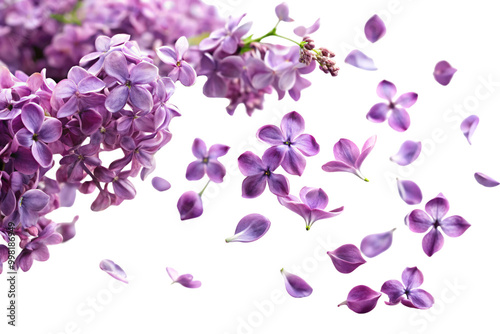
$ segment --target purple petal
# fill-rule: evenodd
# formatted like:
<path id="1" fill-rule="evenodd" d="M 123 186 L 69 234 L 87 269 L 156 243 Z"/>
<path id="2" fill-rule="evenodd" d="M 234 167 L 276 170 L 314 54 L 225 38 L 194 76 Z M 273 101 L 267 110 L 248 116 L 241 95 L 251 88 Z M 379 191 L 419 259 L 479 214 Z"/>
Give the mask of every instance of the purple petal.
<path id="1" fill-rule="evenodd" d="M 89 75 L 89 76 L 83 79 L 78 85 L 78 91 L 82 94 L 101 91 L 105 87 L 105 83 L 101 80 L 93 75 Z"/>
<path id="2" fill-rule="evenodd" d="M 292 274 L 288 272 L 281 268 L 281 274 L 283 275 L 287 292 L 294 298 L 302 298 L 311 295 L 313 290 L 311 286 L 301 278 L 299 276 Z"/>
<path id="3" fill-rule="evenodd" d="M 287 196 L 289 193 L 289 183 L 288 179 L 284 176 L 279 174 L 275 174 L 273 172 L 269 178 L 268 176 L 269 189 L 272 193 L 278 196 Z"/>
<path id="4" fill-rule="evenodd" d="M 381 293 L 375 291 L 368 287 L 363 285 L 359 285 L 350 290 L 346 301 L 337 306 L 347 305 L 348 308 L 357 313 L 362 314 L 367 313 L 374 309 L 381 295 Z"/>
<path id="5" fill-rule="evenodd" d="M 408 223 L 409 229 L 413 232 L 419 233 L 423 233 L 425 232 L 434 224 L 434 220 L 424 211 L 419 209 L 416 209 L 411 212 L 408 217 Z"/>
<path id="6" fill-rule="evenodd" d="M 28 103 L 22 107 L 21 118 L 24 125 L 31 133 L 38 133 L 42 125 L 44 118 L 45 118 L 43 110 L 40 106 L 34 103 Z"/>
<path id="7" fill-rule="evenodd" d="M 215 159 L 223 156 L 226 155 L 230 147 L 225 145 L 219 144 L 215 144 L 211 146 L 208 151 L 208 157 L 211 159 Z"/>
<path id="8" fill-rule="evenodd" d="M 402 281 L 405 286 L 407 290 L 412 290 L 413 288 L 417 288 L 422 285 L 424 279 L 423 276 L 422 272 L 416 267 L 406 267 L 402 274 Z"/>
<path id="9" fill-rule="evenodd" d="M 359 148 L 351 141 L 347 139 L 340 139 L 334 146 L 333 150 L 335 158 L 339 161 L 343 162 L 348 165 L 354 167 L 358 158 L 360 154 Z"/>
<path id="10" fill-rule="evenodd" d="M 405 93 L 400 96 L 396 101 L 395 104 L 398 105 L 399 105 L 405 108 L 408 108 L 415 104 L 418 98 L 418 94 L 417 94 L 413 92 L 408 92 L 410 93 Z"/>
<path id="11" fill-rule="evenodd" d="M 199 160 L 192 162 L 188 165 L 186 172 L 186 179 L 191 181 L 195 180 L 199 180 L 205 175 L 206 169 L 206 164 L 202 162 Z"/>
<path id="12" fill-rule="evenodd" d="M 354 167 L 349 166 L 343 162 L 339 161 L 332 161 L 328 162 L 322 166 L 322 169 L 327 172 L 348 172 L 357 175 L 357 171 Z"/>
<path id="13" fill-rule="evenodd" d="M 253 152 L 247 151 L 239 156 L 238 161 L 238 166 L 241 172 L 245 176 L 250 176 L 258 174 L 261 176 L 266 169 L 263 164 L 262 160 L 256 155 Z"/>
<path id="14" fill-rule="evenodd" d="M 285 148 L 284 150 L 282 146 L 272 146 L 265 151 L 262 158 L 263 165 L 267 167 L 266 169 L 268 169 L 272 171 L 276 170 L 280 165 L 284 158 L 285 152 Z"/>
<path id="15" fill-rule="evenodd" d="M 365 35 L 368 40 L 373 43 L 374 43 L 384 36 L 386 32 L 386 28 L 384 23 L 381 18 L 377 15 L 376 14 L 370 18 L 366 23 L 364 29 Z"/>
<path id="16" fill-rule="evenodd" d="M 117 196 L 124 199 L 131 199 L 135 198 L 136 194 L 136 191 L 133 185 L 129 180 L 125 179 L 118 179 L 112 183 L 114 193 Z"/>
<path id="17" fill-rule="evenodd" d="M 193 143 L 192 148 L 192 152 L 195 157 L 199 159 L 204 159 L 207 155 L 207 150 L 206 145 L 204 141 L 198 138 L 196 138 Z"/>
<path id="18" fill-rule="evenodd" d="M 396 87 L 393 83 L 386 80 L 382 80 L 378 85 L 377 88 L 377 95 L 380 97 L 385 99 L 389 101 L 392 101 L 393 97 L 396 95 L 397 91 Z"/>
<path id="19" fill-rule="evenodd" d="M 127 101 L 129 94 L 129 88 L 123 85 L 121 85 L 114 88 L 107 97 L 105 101 L 105 105 L 106 109 L 112 113 L 119 111 L 124 107 Z"/>
<path id="20" fill-rule="evenodd" d="M 389 105 L 386 103 L 378 103 L 373 106 L 367 114 L 366 117 L 369 120 L 376 123 L 384 122 L 387 118 L 388 113 L 390 109 Z"/>
<path id="21" fill-rule="evenodd" d="M 460 126 L 460 128 L 469 143 L 470 145 L 471 143 L 470 137 L 474 134 L 479 122 L 479 117 L 475 115 L 470 115 L 470 116 L 463 120 L 463 121 Z"/>
<path id="22" fill-rule="evenodd" d="M 120 281 L 128 284 L 127 277 L 127 276 L 123 269 L 118 265 L 112 261 L 107 259 L 101 261 L 99 267 L 104 271 L 114 278 Z"/>
<path id="23" fill-rule="evenodd" d="M 156 80 L 158 76 L 158 68 L 154 65 L 148 62 L 143 61 L 131 69 L 130 74 L 130 81 L 134 84 L 148 84 Z"/>
<path id="24" fill-rule="evenodd" d="M 44 168 L 49 167 L 52 163 L 52 153 L 51 151 L 45 143 L 37 141 L 34 141 L 31 147 L 32 154 L 34 159 Z"/>
<path id="25" fill-rule="evenodd" d="M 101 127 L 102 123 L 102 117 L 100 113 L 92 109 L 87 109 L 89 110 L 86 110 L 80 114 L 81 122 L 81 127 L 82 133 L 86 135 L 90 135 L 97 131 Z"/>
<path id="26" fill-rule="evenodd" d="M 307 205 L 311 209 L 317 209 L 324 210 L 328 204 L 329 199 L 326 193 L 320 188 L 303 187 L 300 192 L 299 195 L 303 203 Z"/>
<path id="27" fill-rule="evenodd" d="M 195 83 L 196 79 L 196 73 L 192 66 L 188 63 L 184 61 L 182 61 L 180 69 L 179 78 L 179 80 L 183 86 L 191 86 Z"/>
<path id="28" fill-rule="evenodd" d="M 223 179 L 226 173 L 226 170 L 224 166 L 219 162 L 215 160 L 210 161 L 210 159 L 206 167 L 207 176 L 208 176 L 210 180 L 216 183 L 220 183 L 223 182 Z"/>
<path id="29" fill-rule="evenodd" d="M 344 209 L 344 207 L 343 206 L 329 211 L 325 211 L 318 209 L 314 209 L 311 211 L 310 218 L 310 223 L 306 226 L 306 230 L 309 230 L 313 223 L 319 220 L 321 220 L 329 218 L 334 217 L 342 213 Z"/>
<path id="30" fill-rule="evenodd" d="M 126 82 L 129 76 L 127 64 L 127 61 L 125 57 L 121 52 L 116 51 L 109 54 L 104 61 L 104 70 L 109 76 L 113 77 L 123 84 Z"/>
<path id="31" fill-rule="evenodd" d="M 59 98 L 63 99 L 68 98 L 74 95 L 77 90 L 77 87 L 75 83 L 71 80 L 67 79 L 64 79 L 58 83 L 55 87 L 53 93 Z"/>
<path id="32" fill-rule="evenodd" d="M 296 151 L 293 147 L 289 147 L 285 152 L 281 165 L 288 174 L 301 176 L 306 166 L 306 161 L 304 157 Z"/>
<path id="33" fill-rule="evenodd" d="M 401 166 L 405 166 L 410 164 L 417 159 L 421 151 L 422 146 L 421 142 L 407 141 L 403 142 L 398 152 L 389 159 Z"/>
<path id="34" fill-rule="evenodd" d="M 432 199 L 426 203 L 425 207 L 425 211 L 435 220 L 439 221 L 445 216 L 449 209 L 449 203 L 447 199 L 441 194 L 438 195 L 438 196 Z"/>
<path id="35" fill-rule="evenodd" d="M 259 239 L 267 232 L 270 227 L 271 222 L 265 217 L 259 214 L 249 214 L 241 219 L 238 224 L 235 231 L 235 235 L 226 239 L 225 242 L 251 242 L 255 241 Z"/>
<path id="36" fill-rule="evenodd" d="M 500 183 L 500 182 L 497 181 L 490 177 L 485 174 L 478 172 L 477 171 L 474 175 L 475 178 L 478 183 L 486 187 L 494 187 L 499 185 Z"/>
<path id="37" fill-rule="evenodd" d="M 169 267 L 166 267 L 167 274 L 168 274 L 173 281 L 175 281 L 177 280 L 179 276 L 178 272 L 174 269 Z"/>
<path id="38" fill-rule="evenodd" d="M 184 275 L 180 275 L 175 282 L 176 283 L 178 283 L 187 288 L 197 288 L 201 287 L 201 283 L 202 282 L 193 280 L 193 276 L 190 274 L 182 274 Z"/>
<path id="39" fill-rule="evenodd" d="M 295 21 L 293 19 L 289 17 L 289 9 L 286 3 L 285 4 L 284 2 L 275 7 L 275 12 L 277 16 L 280 21 L 289 22 Z"/>
<path id="40" fill-rule="evenodd" d="M 347 274 L 352 272 L 358 267 L 366 262 L 363 258 L 359 249 L 355 245 L 351 244 L 346 244 L 332 251 L 327 252 L 331 259 L 336 269 L 341 273 Z"/>
<path id="41" fill-rule="evenodd" d="M 352 50 L 346 57 L 344 61 L 346 61 L 344 62 L 353 66 L 364 70 L 373 71 L 377 70 L 377 68 L 372 58 L 369 57 L 362 52 L 358 50 Z"/>
<path id="42" fill-rule="evenodd" d="M 398 304 L 401 299 L 401 298 L 405 293 L 405 288 L 402 284 L 402 283 L 396 280 L 390 280 L 385 282 L 381 288 L 381 292 L 388 295 L 390 301 L 385 303 L 389 305 L 394 305 Z"/>
<path id="43" fill-rule="evenodd" d="M 8 260 L 9 256 L 9 249 L 8 247 L 4 245 L 0 245 L 0 272 L 1 274 L 2 267 L 2 263 L 6 262 Z"/>
<path id="44" fill-rule="evenodd" d="M 434 75 L 435 80 L 440 84 L 444 86 L 448 85 L 457 70 L 457 69 L 453 68 L 447 61 L 441 61 L 436 64 L 433 75 Z"/>
<path id="45" fill-rule="evenodd" d="M 318 30 L 320 26 L 320 19 L 317 19 L 312 26 L 311 26 L 307 28 L 303 26 L 298 26 L 300 27 L 295 28 L 293 32 L 297 35 L 301 37 L 311 34 Z"/>
<path id="46" fill-rule="evenodd" d="M 286 141 L 281 131 L 277 126 L 273 125 L 266 125 L 262 127 L 257 131 L 257 137 L 264 142 L 265 142 L 272 145 L 280 145 L 282 144 Z"/>
<path id="47" fill-rule="evenodd" d="M 25 128 L 21 128 L 16 134 L 16 137 L 20 145 L 24 147 L 31 147 L 33 144 L 34 143 L 33 138 L 33 133 L 29 131 L 29 130 Z"/>
<path id="48" fill-rule="evenodd" d="M 70 223 L 64 223 L 58 224 L 55 231 L 61 235 L 62 237 L 62 242 L 65 242 L 73 238 L 76 234 L 76 230 L 75 225 L 79 217 L 80 216 L 75 216 L 72 222 Z"/>
<path id="49" fill-rule="evenodd" d="M 416 289 L 409 292 L 408 297 L 414 307 L 420 309 L 429 309 L 434 303 L 434 299 L 432 295 L 426 291 L 421 289 Z"/>
<path id="50" fill-rule="evenodd" d="M 391 229 L 393 230 L 387 232 L 369 235 L 364 238 L 361 243 L 360 249 L 362 253 L 366 256 L 370 258 L 374 257 L 380 254 L 389 249 L 392 244 L 393 234 L 395 229 Z"/>
<path id="51" fill-rule="evenodd" d="M 155 189 L 161 192 L 165 191 L 171 188 L 171 184 L 166 180 L 160 177 L 154 177 L 152 180 L 152 184 Z"/>
<path id="52" fill-rule="evenodd" d="M 410 124 L 410 117 L 408 113 L 405 109 L 399 108 L 394 108 L 390 114 L 388 119 L 388 123 L 391 128 L 399 132 L 403 132 L 407 130 L 409 128 Z"/>
<path id="53" fill-rule="evenodd" d="M 306 156 L 313 156 L 319 153 L 320 149 L 320 147 L 313 136 L 308 134 L 301 134 L 295 139 L 293 143 L 293 147 L 297 148 L 300 152 Z"/>
<path id="54" fill-rule="evenodd" d="M 432 228 L 424 237 L 422 241 L 422 244 L 424 252 L 430 257 L 442 248 L 444 243 L 444 238 L 441 232 L 436 229 L 437 228 Z"/>
<path id="55" fill-rule="evenodd" d="M 420 189 L 416 183 L 412 181 L 408 180 L 401 180 L 397 179 L 397 185 L 399 194 L 401 198 L 405 202 L 410 205 L 420 204 L 422 200 L 422 193 Z"/>
<path id="56" fill-rule="evenodd" d="M 181 220 L 184 220 L 196 218 L 202 215 L 203 211 L 203 207 L 201 198 L 199 194 L 193 191 L 189 191 L 184 193 L 183 193 L 179 199 L 177 204 L 177 208 L 179 212 Z"/>
<path id="57" fill-rule="evenodd" d="M 209 77 L 203 87 L 203 94 L 208 97 L 225 97 L 227 92 L 227 87 L 226 82 L 223 78 L 216 74 Z"/>
<path id="58" fill-rule="evenodd" d="M 42 210 L 49 202 L 50 197 L 45 193 L 41 190 L 37 189 L 30 189 L 23 194 L 20 200 L 21 203 L 19 205 L 31 211 L 37 212 Z"/>
<path id="59" fill-rule="evenodd" d="M 177 60 L 177 52 L 170 47 L 168 46 L 163 46 L 156 49 L 156 53 L 160 60 L 166 64 L 174 66 L 176 66 Z"/>
<path id="60" fill-rule="evenodd" d="M 360 168 L 365 159 L 372 150 L 375 144 L 377 139 L 376 135 L 373 136 L 367 139 L 362 148 L 359 157 L 358 157 L 354 166 L 357 170 L 358 169 Z"/>
<path id="61" fill-rule="evenodd" d="M 255 175 L 249 176 L 244 179 L 242 183 L 242 197 L 247 198 L 254 198 L 260 196 L 264 192 L 266 185 L 266 177 L 262 174 L 258 174 L 260 175 Z"/>
<path id="62" fill-rule="evenodd" d="M 59 139 L 62 133 L 62 126 L 61 122 L 57 119 L 53 118 L 47 118 L 43 123 L 38 133 L 38 138 L 46 143 L 50 143 L 54 142 Z"/>
<path id="63" fill-rule="evenodd" d="M 462 235 L 471 225 L 463 218 L 461 216 L 455 215 L 446 218 L 440 222 L 440 225 L 442 229 L 445 234 L 451 237 L 458 237 Z"/>
<path id="64" fill-rule="evenodd" d="M 151 111 L 151 110 L 153 106 L 153 99 L 151 93 L 145 88 L 146 87 L 133 85 L 130 89 L 130 98 L 131 102 L 134 106 L 140 110 L 147 112 Z"/>
<path id="65" fill-rule="evenodd" d="M 284 206 L 293 212 L 301 216 L 307 222 L 309 221 L 311 214 L 311 209 L 306 205 L 302 203 L 300 203 L 299 199 L 298 199 L 293 196 L 289 196 L 279 197 L 278 195 L 278 200 L 280 204 Z"/>
<path id="66" fill-rule="evenodd" d="M 305 126 L 305 122 L 302 116 L 294 111 L 287 114 L 282 118 L 281 125 L 281 130 L 285 137 L 285 139 L 291 141 L 304 132 Z"/>

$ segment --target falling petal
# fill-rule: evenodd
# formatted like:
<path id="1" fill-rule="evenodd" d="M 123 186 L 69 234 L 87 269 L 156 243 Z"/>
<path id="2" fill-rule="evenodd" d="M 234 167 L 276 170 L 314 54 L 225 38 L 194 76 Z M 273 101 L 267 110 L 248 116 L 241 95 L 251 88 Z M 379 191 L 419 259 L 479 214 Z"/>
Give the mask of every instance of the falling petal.
<path id="1" fill-rule="evenodd" d="M 374 43 L 384 36 L 386 32 L 386 28 L 384 23 L 381 18 L 377 15 L 375 13 L 366 23 L 364 29 L 365 34 L 366 38 L 371 42 Z"/>
<path id="2" fill-rule="evenodd" d="M 401 180 L 397 179 L 397 185 L 399 194 L 403 201 L 410 205 L 420 204 L 423 198 L 421 190 L 415 182 L 408 180 Z"/>
<path id="3" fill-rule="evenodd" d="M 288 272 L 281 268 L 281 272 L 284 278 L 285 282 L 285 286 L 287 291 L 292 297 L 297 298 L 307 297 L 311 294 L 313 290 L 310 285 L 297 275 L 292 274 Z"/>
<path id="4" fill-rule="evenodd" d="M 434 75 L 435 80 L 440 84 L 444 86 L 448 85 L 451 80 L 457 69 L 453 68 L 447 61 L 441 61 L 436 64 L 433 75 Z"/>
<path id="5" fill-rule="evenodd" d="M 475 115 L 472 115 L 463 120 L 463 121 L 460 126 L 461 130 L 469 143 L 470 144 L 471 144 L 471 140 L 470 139 L 477 127 L 479 122 L 479 117 Z"/>
<path id="6" fill-rule="evenodd" d="M 358 267 L 366 262 L 363 258 L 359 249 L 355 245 L 351 244 L 348 244 L 341 246 L 335 250 L 327 252 L 331 259 L 336 269 L 341 273 L 350 273 Z"/>
<path id="7" fill-rule="evenodd" d="M 173 281 L 172 284 L 177 283 L 181 284 L 183 286 L 189 288 L 198 288 L 201 286 L 201 282 L 193 280 L 193 276 L 191 274 L 187 274 L 179 275 L 177 271 L 174 269 L 170 267 L 166 267 L 167 274 L 168 274 Z"/>
<path id="8" fill-rule="evenodd" d="M 478 172 L 473 175 L 478 183 L 486 187 L 494 187 L 499 185 L 500 183 L 500 182 L 499 182 L 484 174 L 479 172 Z"/>
<path id="9" fill-rule="evenodd" d="M 345 59 L 345 63 L 349 64 L 355 67 L 366 70 L 373 71 L 377 70 L 377 68 L 374 63 L 373 59 L 367 56 L 362 52 L 358 50 L 353 50 L 347 55 Z"/>
<path id="10" fill-rule="evenodd" d="M 417 159 L 421 151 L 422 146 L 421 142 L 416 142 L 407 140 L 403 143 L 399 150 L 397 154 L 391 157 L 390 156 L 390 160 L 398 164 L 398 165 L 405 166 L 410 164 Z"/>
<path id="11" fill-rule="evenodd" d="M 226 239 L 226 242 L 252 242 L 257 240 L 263 236 L 267 232 L 270 227 L 270 221 L 265 217 L 259 214 L 249 214 L 241 219 L 236 228 L 235 235 Z"/>
<path id="12" fill-rule="evenodd" d="M 56 228 L 56 232 L 60 234 L 61 234 L 62 238 L 63 238 L 62 242 L 65 242 L 73 238 L 76 234 L 76 233 L 75 225 L 80 216 L 75 216 L 72 222 L 70 223 L 63 223 L 59 224 Z"/>
<path id="13" fill-rule="evenodd" d="M 197 193 L 193 191 L 189 191 L 182 194 L 178 201 L 177 206 L 180 216 L 181 220 L 185 220 L 189 219 L 196 218 L 202 215 L 203 211 L 203 206 L 201 196 Z"/>
<path id="14" fill-rule="evenodd" d="M 362 253 L 366 256 L 370 258 L 374 257 L 389 249 L 392 243 L 394 229 L 387 232 L 376 234 L 369 235 L 362 239 L 360 248 Z"/>
<path id="15" fill-rule="evenodd" d="M 171 184 L 166 180 L 160 177 L 154 177 L 152 180 L 152 184 L 155 189 L 161 192 L 165 191 L 171 188 Z"/>
<path id="16" fill-rule="evenodd" d="M 107 259 L 100 261 L 100 268 L 114 278 L 118 280 L 128 284 L 127 277 L 127 276 L 123 269 L 112 261 Z"/>
<path id="17" fill-rule="evenodd" d="M 360 285 L 353 288 L 349 293 L 346 301 L 342 302 L 337 306 L 347 305 L 348 308 L 357 313 L 361 314 L 369 312 L 374 309 L 382 293 L 375 291 L 368 287 L 363 285 Z"/>

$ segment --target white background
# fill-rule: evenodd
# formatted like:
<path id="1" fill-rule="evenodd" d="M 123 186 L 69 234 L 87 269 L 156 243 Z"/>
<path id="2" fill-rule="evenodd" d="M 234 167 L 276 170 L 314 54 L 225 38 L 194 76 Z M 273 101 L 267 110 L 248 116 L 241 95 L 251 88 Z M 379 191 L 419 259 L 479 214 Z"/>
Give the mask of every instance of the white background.
<path id="1" fill-rule="evenodd" d="M 335 50 L 341 69 L 337 79 L 316 71 L 306 77 L 313 83 L 297 103 L 287 97 L 278 103 L 275 95 L 266 97 L 265 108 L 250 118 L 240 108 L 232 118 L 225 113 L 226 100 L 205 98 L 202 94 L 203 77 L 191 88 L 180 87 L 172 99 L 184 115 L 172 122 L 173 139 L 158 155 L 155 175 L 169 179 L 173 188 L 163 193 L 156 192 L 149 181 L 134 180 L 138 191 L 136 199 L 98 213 L 89 211 L 94 196 L 79 196 L 73 208 L 58 210 L 50 217 L 57 221 L 70 221 L 78 213 L 77 237 L 65 244 L 50 247 L 51 257 L 46 263 L 36 262 L 28 273 L 19 273 L 18 326 L 14 331 L 6 325 L 6 275 L 0 281 L 2 311 L 0 332 L 53 334 L 70 333 L 184 333 L 188 334 L 313 333 L 387 333 L 391 334 L 495 332 L 499 308 L 497 240 L 500 231 L 497 213 L 500 188 L 486 189 L 475 182 L 473 172 L 480 171 L 500 180 L 498 113 L 500 82 L 498 35 L 500 30 L 495 1 L 455 1 L 405 0 L 323 1 L 289 1 L 292 23 L 282 23 L 279 31 L 288 36 L 296 25 L 309 25 L 321 16 L 321 29 L 313 35 L 317 45 Z M 241 198 L 242 175 L 238 172 L 236 158 L 247 149 L 260 155 L 267 146 L 256 142 L 255 131 L 264 124 L 279 124 L 282 115 L 295 109 L 305 117 L 306 132 L 315 136 L 322 149 L 319 155 L 308 159 L 303 177 L 289 176 L 292 194 L 296 195 L 303 186 L 322 187 L 330 197 L 329 210 L 344 204 L 345 210 L 340 216 L 318 222 L 307 232 L 302 218 L 281 206 L 268 190 L 258 199 Z M 385 280 L 400 279 L 403 269 L 415 265 L 425 274 L 423 288 L 435 296 L 436 305 L 427 312 L 383 304 L 387 298 L 384 294 L 373 311 L 361 316 L 344 307 L 338 308 L 352 287 L 363 283 L 378 291 Z M 201 191 L 206 181 L 188 182 L 184 170 L 193 159 L 190 146 L 197 136 L 210 145 L 217 143 L 231 145 L 228 155 L 219 160 L 227 166 L 227 175 L 223 184 L 210 186 L 204 194 L 204 214 L 199 218 L 181 223 L 176 207 L 178 197 L 187 190 Z M 461 238 L 445 238 L 444 248 L 429 259 L 420 247 L 423 234 L 411 233 L 402 221 L 407 214 L 441 192 L 450 200 L 450 214 L 460 214 L 473 225 Z M 397 133 L 386 124 L 369 123 L 364 117 L 372 105 L 383 101 L 375 94 L 377 83 L 384 79 L 394 82 L 400 93 L 415 91 L 420 95 L 416 104 L 408 110 L 412 124 L 406 133 Z M 364 236 L 389 230 L 397 226 L 392 248 L 347 275 L 338 273 L 325 253 L 349 242 L 358 245 Z M 373 133 L 378 136 L 377 144 L 361 168 L 369 184 L 348 173 L 324 173 L 320 166 L 333 159 L 332 146 L 341 138 L 348 138 L 361 146 Z M 276 23 L 274 8 L 280 1 L 214 0 L 224 15 L 248 13 L 244 20 L 254 21 L 253 33 L 266 33 Z M 261 213 L 272 221 L 271 229 L 262 239 L 250 244 L 225 244 L 224 239 L 232 234 L 240 218 L 250 213 Z M 295 299 L 286 294 L 280 268 L 301 275 L 315 290 L 309 298 Z M 406 139 L 424 142 L 421 157 L 410 166 L 402 168 L 388 160 Z M 398 197 L 395 177 L 416 181 L 424 193 L 424 202 L 412 208 Z M 377 12 L 387 24 L 387 35 L 375 44 L 367 42 L 362 32 L 365 22 Z M 352 48 L 358 48 L 374 59 L 379 70 L 374 72 L 360 70 L 342 62 Z M 171 283 L 164 267 L 171 266 L 202 281 L 202 288 L 190 290 Z M 448 87 L 440 86 L 432 77 L 434 66 L 440 60 L 448 60 L 458 71 Z M 130 277 L 128 286 L 116 281 L 98 268 L 100 260 L 108 258 L 121 265 Z M 470 146 L 459 129 L 460 121 L 470 114 L 480 115 L 480 124 Z M 92 309 L 91 300 L 96 300 L 98 310 Z"/>

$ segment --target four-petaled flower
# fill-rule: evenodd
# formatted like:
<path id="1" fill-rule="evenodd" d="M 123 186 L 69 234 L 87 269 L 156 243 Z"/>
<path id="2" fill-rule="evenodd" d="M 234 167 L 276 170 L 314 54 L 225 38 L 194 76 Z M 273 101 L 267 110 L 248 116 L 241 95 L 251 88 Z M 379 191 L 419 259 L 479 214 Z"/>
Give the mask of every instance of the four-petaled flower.
<path id="1" fill-rule="evenodd" d="M 166 68 L 168 77 L 175 81 L 179 80 L 184 86 L 190 86 L 194 84 L 196 77 L 196 72 L 190 64 L 184 60 L 184 56 L 189 47 L 188 39 L 183 35 L 175 42 L 175 50 L 168 46 L 163 46 L 157 49 L 156 52 L 161 61 L 168 65 Z"/>
<path id="2" fill-rule="evenodd" d="M 211 181 L 217 183 L 221 183 L 226 173 L 225 167 L 216 159 L 225 155 L 231 147 L 225 145 L 219 144 L 212 145 L 208 151 L 205 143 L 201 139 L 197 138 L 193 141 L 192 149 L 193 155 L 199 159 L 187 165 L 186 178 L 189 180 L 200 180 L 206 173 Z"/>
<path id="3" fill-rule="evenodd" d="M 433 296 L 423 289 L 417 289 L 423 282 L 423 273 L 416 267 L 407 267 L 402 274 L 402 283 L 396 280 L 390 280 L 385 282 L 381 288 L 381 292 L 387 294 L 389 298 L 389 302 L 384 302 L 388 305 L 396 305 L 400 302 L 407 307 L 421 309 L 428 309 L 434 304 L 434 300 Z"/>

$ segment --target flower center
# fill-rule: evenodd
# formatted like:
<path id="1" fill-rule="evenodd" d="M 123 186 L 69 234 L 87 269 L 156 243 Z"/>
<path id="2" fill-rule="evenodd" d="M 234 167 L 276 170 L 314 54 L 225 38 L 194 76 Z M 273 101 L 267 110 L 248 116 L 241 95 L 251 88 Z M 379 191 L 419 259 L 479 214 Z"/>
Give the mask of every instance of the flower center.
<path id="1" fill-rule="evenodd" d="M 438 228 L 436 227 L 440 226 L 440 224 L 439 220 L 436 219 L 433 225 L 434 228 Z"/>
<path id="2" fill-rule="evenodd" d="M 208 164 L 209 159 L 206 157 L 205 156 L 202 160 L 202 162 L 206 164 L 207 162 Z"/>
<path id="3" fill-rule="evenodd" d="M 265 171 L 264 174 L 264 175 L 269 177 L 271 174 L 270 170 L 269 169 Z"/>
<path id="4" fill-rule="evenodd" d="M 181 67 L 181 61 L 177 61 L 176 65 L 177 67 Z"/>
<path id="5" fill-rule="evenodd" d="M 37 141 L 38 139 L 38 134 L 35 133 L 35 135 L 34 133 L 32 137 L 33 141 Z"/>
<path id="6" fill-rule="evenodd" d="M 285 145 L 290 146 L 291 146 L 292 143 L 288 140 L 284 142 Z"/>
<path id="7" fill-rule="evenodd" d="M 132 81 L 128 80 L 125 82 L 125 86 L 128 86 L 126 87 L 131 88 L 131 82 Z"/>

